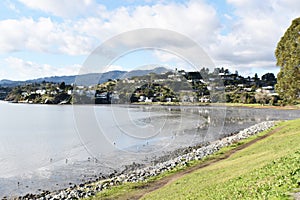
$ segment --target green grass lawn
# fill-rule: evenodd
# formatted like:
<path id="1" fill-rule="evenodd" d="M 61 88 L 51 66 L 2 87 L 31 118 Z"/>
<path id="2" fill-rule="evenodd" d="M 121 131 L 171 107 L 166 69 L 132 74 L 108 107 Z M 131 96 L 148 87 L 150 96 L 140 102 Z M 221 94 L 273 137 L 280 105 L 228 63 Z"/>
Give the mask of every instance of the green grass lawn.
<path id="1" fill-rule="evenodd" d="M 300 119 L 286 122 L 279 124 L 285 127 L 271 136 L 252 145 L 234 154 L 229 158 L 216 163 L 210 166 L 203 168 L 185 176 L 162 188 L 146 195 L 142 199 L 235 199 L 291 199 L 291 194 L 295 189 L 300 187 Z"/>

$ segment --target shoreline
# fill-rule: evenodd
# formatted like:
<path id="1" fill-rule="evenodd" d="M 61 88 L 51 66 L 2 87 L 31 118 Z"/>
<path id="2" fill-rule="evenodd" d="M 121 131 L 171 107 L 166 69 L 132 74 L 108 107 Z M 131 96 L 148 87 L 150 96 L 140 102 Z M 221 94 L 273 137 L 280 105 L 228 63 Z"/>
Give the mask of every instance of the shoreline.
<path id="1" fill-rule="evenodd" d="M 278 123 L 275 121 L 266 121 L 254 125 L 242 130 L 237 133 L 209 143 L 201 146 L 197 146 L 185 148 L 184 153 L 172 159 L 165 161 L 162 157 L 157 160 L 155 165 L 142 168 L 135 164 L 131 165 L 131 171 L 122 172 L 110 178 L 98 181 L 82 183 L 68 188 L 51 192 L 45 191 L 39 194 L 28 194 L 16 199 L 76 199 L 89 197 L 93 196 L 97 193 L 110 188 L 114 186 L 129 182 L 143 182 L 148 179 L 159 175 L 165 172 L 170 171 L 177 167 L 183 166 L 183 167 L 187 166 L 189 162 L 196 160 L 201 160 L 210 155 L 217 152 L 223 147 L 225 147 L 256 134 L 271 128 Z M 177 155 L 175 150 L 172 154 Z"/>
<path id="2" fill-rule="evenodd" d="M 0 100 L 0 102 L 13 104 L 28 105 L 36 105 L 57 106 L 76 106 L 74 105 L 83 106 L 126 106 L 157 106 L 184 107 L 238 107 L 243 108 L 262 109 L 266 109 L 287 110 L 300 110 L 300 104 L 294 105 L 278 106 L 270 105 L 252 104 L 232 103 L 184 103 L 170 102 L 172 103 L 164 102 L 153 102 L 149 103 L 145 102 L 141 103 L 119 104 L 67 104 L 44 104 L 38 103 L 18 102 L 13 102 L 4 100 Z"/>

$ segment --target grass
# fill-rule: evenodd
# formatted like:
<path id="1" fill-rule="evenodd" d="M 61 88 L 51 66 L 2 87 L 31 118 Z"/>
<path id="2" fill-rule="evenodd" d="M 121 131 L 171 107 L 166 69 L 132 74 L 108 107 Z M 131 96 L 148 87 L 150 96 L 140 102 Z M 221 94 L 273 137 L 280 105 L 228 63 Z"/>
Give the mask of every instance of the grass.
<path id="1" fill-rule="evenodd" d="M 212 165 L 187 175 L 180 179 L 152 193 L 147 194 L 143 199 L 290 199 L 294 188 L 300 188 L 300 119 L 282 123 L 281 126 L 285 126 L 283 129 L 271 136 L 254 144 L 247 148 L 238 152 L 227 159 L 216 163 Z"/>
<path id="2" fill-rule="evenodd" d="M 240 107 L 257 108 L 263 108 L 280 109 L 288 110 L 295 109 L 300 109 L 300 104 L 294 105 L 278 106 L 277 104 L 277 106 L 265 104 L 266 105 L 258 104 L 251 104 L 235 103 L 213 103 L 210 105 L 216 105 L 216 106 L 220 105 L 221 106 L 236 107 Z"/>
<path id="3" fill-rule="evenodd" d="M 227 159 L 219 161 L 213 164 L 186 175 L 160 189 L 145 195 L 143 199 L 241 199 L 287 199 L 291 198 L 291 192 L 300 187 L 300 119 L 281 123 L 277 126 L 283 127 L 280 131 L 242 150 L 237 152 Z M 145 182 L 137 183 L 126 183 L 101 192 L 89 199 L 129 199 L 132 195 L 146 192 L 145 188 L 150 184 L 154 184 L 159 180 L 175 174 L 183 170 L 187 167 L 176 167 L 173 171 L 164 173 L 156 177 L 152 177 Z M 207 157 L 203 160 L 190 162 L 188 166 L 193 166 L 209 162 L 222 157 L 227 152 L 235 148 L 269 132 L 269 130 L 256 135 L 227 147 L 222 148 L 219 152 Z"/>

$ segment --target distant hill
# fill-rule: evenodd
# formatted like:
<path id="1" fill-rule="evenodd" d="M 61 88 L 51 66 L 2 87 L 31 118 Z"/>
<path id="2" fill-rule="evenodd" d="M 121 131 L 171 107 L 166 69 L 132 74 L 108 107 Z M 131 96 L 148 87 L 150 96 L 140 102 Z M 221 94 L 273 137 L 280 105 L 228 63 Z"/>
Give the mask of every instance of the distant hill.
<path id="1" fill-rule="evenodd" d="M 76 82 L 77 85 L 89 85 L 93 84 L 106 82 L 109 79 L 121 79 L 130 78 L 136 76 L 141 76 L 146 75 L 151 73 L 162 74 L 160 73 L 165 73 L 172 70 L 162 67 L 158 67 L 153 69 L 147 70 L 135 70 L 127 72 L 128 71 L 116 71 L 118 70 L 101 73 L 93 73 L 81 75 L 61 76 L 57 76 L 41 78 L 24 81 L 17 81 L 5 80 L 7 79 L 0 80 L 0 86 L 5 87 L 14 87 L 20 85 L 32 83 L 40 83 L 44 81 L 47 82 L 59 83 L 64 82 L 67 84 L 71 84 Z"/>
<path id="2" fill-rule="evenodd" d="M 160 74 L 165 73 L 169 71 L 173 71 L 172 70 L 162 67 L 158 67 L 153 69 L 147 70 L 136 70 L 130 71 L 125 74 L 124 74 L 122 78 L 130 78 L 136 76 L 141 76 L 146 75 L 151 73 Z"/>
<path id="3" fill-rule="evenodd" d="M 4 79 L 0 81 L 0 86 L 3 86 L 1 85 L 6 86 L 7 86 L 15 84 L 17 81 L 13 81 L 5 79 Z"/>

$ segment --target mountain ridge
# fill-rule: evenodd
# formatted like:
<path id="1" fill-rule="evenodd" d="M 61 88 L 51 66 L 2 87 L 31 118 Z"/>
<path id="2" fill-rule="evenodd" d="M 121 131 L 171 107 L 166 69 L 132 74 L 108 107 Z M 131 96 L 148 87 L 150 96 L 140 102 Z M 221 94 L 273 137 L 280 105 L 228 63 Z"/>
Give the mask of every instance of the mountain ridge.
<path id="1" fill-rule="evenodd" d="M 14 81 L 6 79 L 0 80 L 0 86 L 5 87 L 13 87 L 26 84 L 35 83 L 49 82 L 58 83 L 64 82 L 67 84 L 71 84 L 76 82 L 76 84 L 80 83 L 80 85 L 89 85 L 106 82 L 109 79 L 121 79 L 130 78 L 136 76 L 141 76 L 146 75 L 151 73 L 162 74 L 160 73 L 165 73 L 173 70 L 163 67 L 157 67 L 152 69 L 146 70 L 137 70 L 127 71 L 115 70 L 107 72 L 101 73 L 91 73 L 79 75 L 73 75 L 55 76 L 39 78 L 26 80 L 27 81 Z"/>

